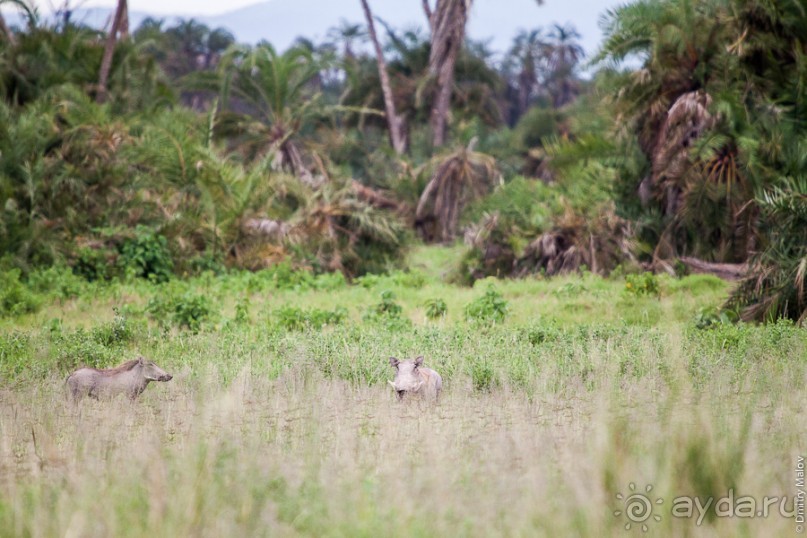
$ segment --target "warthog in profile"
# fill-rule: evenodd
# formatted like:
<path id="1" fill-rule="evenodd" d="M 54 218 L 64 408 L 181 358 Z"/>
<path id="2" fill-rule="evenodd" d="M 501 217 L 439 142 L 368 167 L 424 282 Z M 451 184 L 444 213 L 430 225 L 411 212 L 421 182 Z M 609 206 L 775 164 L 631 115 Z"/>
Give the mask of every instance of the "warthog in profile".
<path id="1" fill-rule="evenodd" d="M 438 399 L 442 386 L 442 378 L 437 372 L 429 368 L 422 366 L 424 359 L 422 355 L 413 360 L 405 360 L 401 361 L 394 357 L 390 357 L 389 361 L 392 366 L 396 368 L 396 374 L 394 380 L 389 382 L 396 392 L 399 400 L 407 393 L 416 394 Z"/>
<path id="2" fill-rule="evenodd" d="M 100 397 L 111 397 L 121 394 L 126 394 L 133 400 L 143 392 L 150 381 L 167 382 L 173 377 L 149 360 L 141 356 L 137 359 L 132 360 L 111 369 L 80 368 L 68 377 L 67 382 L 71 395 L 75 399 L 88 396 L 98 399 Z"/>

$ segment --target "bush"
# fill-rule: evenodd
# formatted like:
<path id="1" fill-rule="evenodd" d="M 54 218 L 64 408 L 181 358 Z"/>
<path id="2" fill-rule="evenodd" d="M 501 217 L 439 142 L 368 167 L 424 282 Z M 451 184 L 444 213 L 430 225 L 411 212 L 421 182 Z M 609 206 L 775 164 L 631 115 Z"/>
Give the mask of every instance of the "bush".
<path id="1" fill-rule="evenodd" d="M 368 289 L 384 285 L 389 286 L 398 286 L 406 288 L 419 289 L 423 287 L 426 283 L 426 276 L 422 273 L 418 271 L 397 271 L 392 271 L 387 274 L 365 274 L 353 280 L 355 284 Z"/>
<path id="2" fill-rule="evenodd" d="M 475 359 L 470 364 L 470 374 L 474 390 L 481 392 L 488 392 L 498 385 L 498 379 L 492 366 L 484 359 Z"/>
<path id="3" fill-rule="evenodd" d="M 447 306 L 446 302 L 442 299 L 438 298 L 434 298 L 429 300 L 425 302 L 426 311 L 426 315 L 427 319 L 431 320 L 435 320 L 439 318 L 445 317 L 447 313 Z"/>
<path id="4" fill-rule="evenodd" d="M 234 321 L 240 324 L 244 323 L 248 323 L 250 319 L 249 309 L 250 301 L 248 297 L 244 297 L 236 303 L 235 312 L 235 316 Z"/>
<path id="5" fill-rule="evenodd" d="M 508 304 L 501 294 L 491 285 L 482 297 L 480 297 L 465 306 L 465 316 L 467 320 L 483 323 L 500 323 L 504 321 L 508 312 Z"/>
<path id="6" fill-rule="evenodd" d="M 109 248 L 99 249 L 84 247 L 76 250 L 76 258 L 72 268 L 74 274 L 90 282 L 109 280 L 115 276 L 116 270 L 115 261 L 118 256 L 117 251 Z"/>
<path id="7" fill-rule="evenodd" d="M 291 264 L 287 262 L 283 262 L 263 271 L 270 279 L 277 290 L 304 290 L 313 288 L 315 279 L 311 272 L 293 268 Z"/>
<path id="8" fill-rule="evenodd" d="M 0 334 L 0 378 L 12 378 L 18 375 L 32 363 L 31 356 L 31 352 L 30 337 L 26 334 L 17 332 L 13 332 L 5 335 Z"/>
<path id="9" fill-rule="evenodd" d="M 638 274 L 630 274 L 626 275 L 626 281 L 625 288 L 626 292 L 635 296 L 648 295 L 652 295 L 658 297 L 660 294 L 660 289 L 658 277 L 654 274 L 649 272 Z"/>
<path id="10" fill-rule="evenodd" d="M 165 282 L 169 280 L 172 274 L 174 264 L 165 237 L 144 226 L 137 226 L 134 237 L 128 238 L 123 242 L 118 260 L 119 266 L 123 268 L 127 275 L 132 274 L 138 277 L 147 278 L 159 282 Z"/>
<path id="11" fill-rule="evenodd" d="M 62 266 L 55 266 L 44 269 L 35 270 L 29 275 L 28 282 L 31 289 L 39 293 L 49 295 L 57 299 L 63 300 L 73 298 L 78 296 L 85 290 L 86 285 L 83 279 L 79 276 L 73 273 L 69 268 Z"/>
<path id="12" fill-rule="evenodd" d="M 41 297 L 31 291 L 25 284 L 20 281 L 21 272 L 17 269 L 13 269 L 5 272 L 0 272 L 0 317 L 7 316 L 14 316 L 38 311 L 42 303 Z"/>
<path id="13" fill-rule="evenodd" d="M 52 334 L 53 348 L 57 350 L 55 359 L 58 369 L 63 372 L 71 371 L 80 366 L 87 366 L 95 368 L 103 368 L 113 362 L 115 358 L 111 350 L 99 341 L 98 335 L 86 332 L 82 327 L 73 332 L 65 333 L 57 332 Z"/>
<path id="14" fill-rule="evenodd" d="M 320 329 L 329 325 L 338 325 L 342 323 L 347 316 L 347 310 L 343 307 L 338 307 L 331 311 L 314 308 L 305 310 L 297 307 L 287 306 L 275 311 L 274 315 L 277 320 L 278 325 L 290 331 L 301 331 L 313 328 Z"/>
<path id="15" fill-rule="evenodd" d="M 203 324 L 211 320 L 212 316 L 212 310 L 209 298 L 205 295 L 197 294 L 189 290 L 182 293 L 166 288 L 162 293 L 158 292 L 148 302 L 146 310 L 152 318 L 157 320 L 162 325 L 173 324 L 181 328 L 187 328 L 196 333 L 201 329 Z"/>
<path id="16" fill-rule="evenodd" d="M 389 290 L 381 292 L 381 301 L 372 307 L 370 309 L 365 317 L 392 318 L 400 318 L 403 309 L 399 304 L 395 302 L 395 294 Z"/>
<path id="17" fill-rule="evenodd" d="M 699 329 L 710 329 L 720 325 L 731 325 L 739 322 L 739 313 L 730 309 L 725 309 L 721 310 L 713 307 L 709 308 L 704 307 L 699 310 L 694 319 L 695 326 Z"/>
<path id="18" fill-rule="evenodd" d="M 91 332 L 94 339 L 99 343 L 105 346 L 112 346 L 121 345 L 130 342 L 134 336 L 134 331 L 130 323 L 127 318 L 121 315 L 119 311 L 115 308 L 115 316 L 113 321 L 94 327 Z"/>

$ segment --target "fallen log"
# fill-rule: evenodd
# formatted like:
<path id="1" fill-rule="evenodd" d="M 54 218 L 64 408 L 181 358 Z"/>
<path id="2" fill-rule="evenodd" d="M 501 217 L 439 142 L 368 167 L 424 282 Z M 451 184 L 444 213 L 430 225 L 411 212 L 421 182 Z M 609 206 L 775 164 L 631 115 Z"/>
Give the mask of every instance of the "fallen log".
<path id="1" fill-rule="evenodd" d="M 716 276 L 725 280 L 734 281 L 739 280 L 745 277 L 748 269 L 747 264 L 715 263 L 706 261 L 691 257 L 682 257 L 678 259 L 687 266 L 692 273 L 711 274 Z"/>

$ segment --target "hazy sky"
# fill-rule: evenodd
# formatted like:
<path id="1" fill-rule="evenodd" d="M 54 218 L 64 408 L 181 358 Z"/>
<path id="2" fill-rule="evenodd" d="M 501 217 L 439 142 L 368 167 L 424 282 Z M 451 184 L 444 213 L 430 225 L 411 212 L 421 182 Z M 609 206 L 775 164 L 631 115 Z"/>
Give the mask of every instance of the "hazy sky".
<path id="1" fill-rule="evenodd" d="M 254 4 L 259 3 L 255 0 L 229 0 L 225 2 L 205 0 L 129 0 L 129 9 L 133 11 L 146 11 L 158 14 L 185 14 L 216 15 Z M 560 14 L 562 20 L 572 20 L 588 12 L 598 13 L 609 7 L 621 4 L 627 1 L 601 0 L 544 0 L 543 9 L 548 12 Z M 116 0 L 70 0 L 71 5 L 79 7 L 112 6 L 116 5 Z M 64 0 L 35 0 L 33 3 L 45 9 L 55 6 L 63 5 Z M 513 0 L 474 0 L 478 2 L 493 2 L 501 4 L 505 9 Z M 419 11 L 421 2 L 417 0 L 398 0 L 402 2 L 411 2 Z M 369 5 L 373 8 L 373 0 L 369 0 Z M 322 0 L 328 2 L 334 0 Z M 434 6 L 434 0 L 430 1 Z"/>
<path id="2" fill-rule="evenodd" d="M 605 11 L 628 2 L 628 0 L 545 0 L 539 8 L 534 0 L 474 0 L 474 8 L 469 23 L 469 33 L 476 39 L 491 38 L 494 50 L 506 47 L 518 29 L 530 29 L 555 23 L 572 23 L 582 36 L 581 43 L 588 54 L 595 50 L 601 39 L 599 20 Z M 200 0 L 129 0 L 130 12 L 142 12 L 161 16 L 206 17 L 229 13 L 254 4 L 276 2 L 290 4 L 289 0 L 229 0 L 225 2 Z M 359 0 L 322 0 L 322 13 L 312 14 L 307 28 L 305 16 L 301 20 L 299 15 L 288 21 L 273 21 L 273 43 L 283 48 L 299 34 L 312 38 L 323 38 L 322 19 L 326 11 L 335 18 L 329 25 L 338 24 L 340 10 L 344 10 L 342 15 L 352 22 L 363 22 Z M 420 0 L 368 0 L 373 12 L 398 28 L 414 24 L 425 25 Z M 72 8 L 107 7 L 116 5 L 116 0 L 68 0 Z M 66 0 L 32 0 L 45 12 L 64 4 Z M 244 28 L 248 26 L 260 27 L 260 21 L 231 17 L 226 21 Z M 257 37 L 246 32 L 248 40 Z"/>

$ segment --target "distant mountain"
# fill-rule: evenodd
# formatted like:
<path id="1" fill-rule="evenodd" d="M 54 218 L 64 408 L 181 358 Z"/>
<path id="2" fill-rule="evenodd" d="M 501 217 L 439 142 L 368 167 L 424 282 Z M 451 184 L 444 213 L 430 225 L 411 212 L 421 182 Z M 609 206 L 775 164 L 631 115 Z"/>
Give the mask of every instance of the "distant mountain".
<path id="1" fill-rule="evenodd" d="M 195 16 L 191 14 L 178 14 L 174 16 L 157 16 L 170 24 L 177 18 L 194 18 L 212 27 L 222 26 L 230 30 L 240 42 L 253 43 L 266 39 L 281 50 L 287 48 L 300 35 L 316 41 L 325 39 L 329 28 L 338 25 L 342 19 L 355 23 L 363 23 L 364 19 L 359 0 L 269 0 L 216 16 Z M 597 23 L 602 10 L 619 4 L 620 0 L 588 0 L 586 8 L 580 7 L 580 2 L 548 0 L 540 8 L 534 0 L 475 0 L 468 28 L 469 34 L 473 39 L 489 41 L 491 48 L 498 52 L 506 51 L 518 29 L 531 29 L 556 23 L 572 23 L 582 36 L 581 43 L 588 54 L 595 51 L 602 36 Z M 396 28 L 426 27 L 425 17 L 419 0 L 369 0 L 375 16 L 381 18 Z M 108 22 L 112 10 L 103 8 L 78 9 L 72 14 L 73 21 L 80 21 L 95 27 L 104 27 Z M 130 27 L 135 29 L 149 14 L 130 11 Z M 5 9 L 10 24 L 19 24 L 19 17 Z"/>

